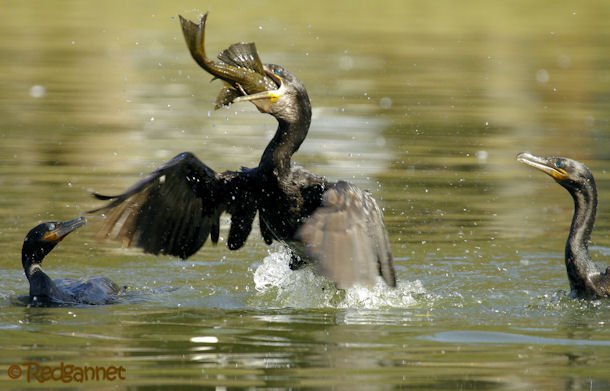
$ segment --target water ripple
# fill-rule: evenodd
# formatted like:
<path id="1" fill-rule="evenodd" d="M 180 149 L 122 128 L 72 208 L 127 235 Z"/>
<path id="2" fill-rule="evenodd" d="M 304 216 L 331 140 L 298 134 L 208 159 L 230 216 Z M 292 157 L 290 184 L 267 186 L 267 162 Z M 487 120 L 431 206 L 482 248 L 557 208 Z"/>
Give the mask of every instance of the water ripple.
<path id="1" fill-rule="evenodd" d="M 437 342 L 452 343 L 489 344 L 522 344 L 545 345 L 554 345 L 597 346 L 610 346 L 610 341 L 602 340 L 569 339 L 559 338 L 550 338 L 500 332 L 472 331 L 446 331 L 420 337 L 420 339 L 429 340 Z"/>

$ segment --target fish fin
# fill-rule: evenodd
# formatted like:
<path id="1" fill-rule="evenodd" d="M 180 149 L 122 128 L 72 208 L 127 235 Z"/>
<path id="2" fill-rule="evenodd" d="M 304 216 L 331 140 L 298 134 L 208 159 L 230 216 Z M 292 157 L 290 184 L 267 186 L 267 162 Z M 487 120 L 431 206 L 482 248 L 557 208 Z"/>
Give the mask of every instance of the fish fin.
<path id="1" fill-rule="evenodd" d="M 265 75 L 265 70 L 258 54 L 254 43 L 236 43 L 224 50 L 218 55 L 218 59 L 230 65 L 249 69 L 261 75 Z"/>
<path id="2" fill-rule="evenodd" d="M 214 109 L 219 109 L 231 105 L 236 98 L 243 94 L 237 90 L 229 85 L 225 85 L 221 90 L 218 95 L 215 102 Z"/>

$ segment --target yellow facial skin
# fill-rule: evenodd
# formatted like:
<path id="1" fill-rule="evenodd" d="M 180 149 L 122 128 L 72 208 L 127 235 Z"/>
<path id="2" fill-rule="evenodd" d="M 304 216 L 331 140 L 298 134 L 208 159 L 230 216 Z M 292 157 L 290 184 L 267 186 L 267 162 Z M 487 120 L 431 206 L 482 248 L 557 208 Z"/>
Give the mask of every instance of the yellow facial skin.
<path id="1" fill-rule="evenodd" d="M 84 217 L 80 217 L 73 220 L 61 223 L 56 223 L 56 227 L 54 229 L 50 230 L 43 235 L 42 240 L 55 243 L 59 242 L 69 234 L 78 228 L 86 224 L 86 220 Z"/>
<path id="2" fill-rule="evenodd" d="M 274 90 L 263 91 L 263 92 L 238 97 L 234 99 L 234 103 L 243 102 L 248 101 L 252 103 L 257 107 L 260 112 L 265 113 L 269 113 L 271 106 L 277 102 L 284 94 L 286 89 L 281 77 L 269 73 L 278 83 L 280 87 Z"/>

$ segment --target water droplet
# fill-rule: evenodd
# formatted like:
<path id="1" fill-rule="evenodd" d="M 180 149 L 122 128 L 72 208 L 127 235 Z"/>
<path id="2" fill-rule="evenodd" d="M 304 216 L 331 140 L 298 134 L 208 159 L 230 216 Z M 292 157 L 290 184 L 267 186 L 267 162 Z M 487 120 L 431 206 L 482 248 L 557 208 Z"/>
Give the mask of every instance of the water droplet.
<path id="1" fill-rule="evenodd" d="M 485 162 L 487 161 L 488 157 L 488 152 L 484 150 L 480 150 L 476 152 L 475 155 L 477 159 L 480 163 Z"/>
<path id="2" fill-rule="evenodd" d="M 31 97 L 36 98 L 41 98 L 45 96 L 46 94 L 46 89 L 44 86 L 40 85 L 35 85 L 31 87 L 29 92 Z"/>
<path id="3" fill-rule="evenodd" d="M 379 102 L 379 106 L 384 109 L 390 109 L 392 106 L 392 99 L 388 97 L 382 97 Z"/>
<path id="4" fill-rule="evenodd" d="M 550 76 L 547 70 L 543 69 L 539 69 L 536 73 L 536 80 L 540 83 L 546 83 L 550 80 Z"/>
<path id="5" fill-rule="evenodd" d="M 345 71 L 350 70 L 353 68 L 354 62 L 353 58 L 350 56 L 346 55 L 339 57 L 339 67 L 340 69 Z"/>

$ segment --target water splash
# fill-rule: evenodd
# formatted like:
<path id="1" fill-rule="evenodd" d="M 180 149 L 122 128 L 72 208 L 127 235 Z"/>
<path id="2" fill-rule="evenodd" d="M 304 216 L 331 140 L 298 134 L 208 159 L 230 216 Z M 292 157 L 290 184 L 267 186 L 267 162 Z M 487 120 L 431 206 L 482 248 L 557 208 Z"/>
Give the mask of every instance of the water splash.
<path id="1" fill-rule="evenodd" d="M 398 308 L 413 307 L 417 302 L 417 297 L 425 294 L 426 290 L 420 281 L 400 281 L 395 289 L 388 288 L 380 276 L 373 287 L 356 286 L 343 290 L 339 290 L 325 278 L 315 274 L 312 267 L 307 267 L 297 270 L 291 270 L 288 265 L 290 260 L 290 255 L 284 247 L 277 247 L 270 251 L 268 256 L 264 258 L 263 263 L 257 267 L 254 273 L 254 280 L 257 297 L 267 301 L 267 305 L 275 305 L 279 307 L 312 308 L 352 308 L 361 309 Z"/>

